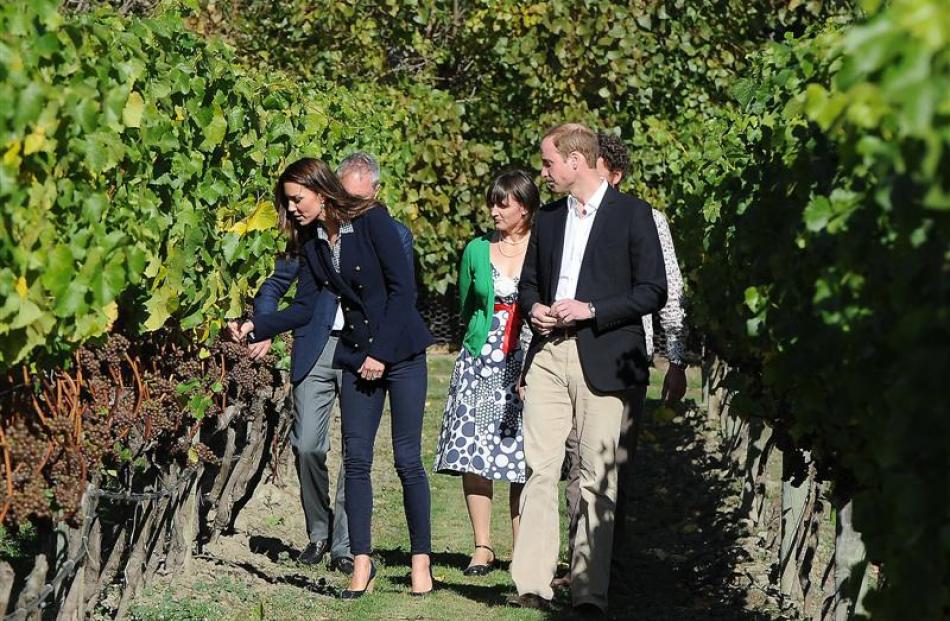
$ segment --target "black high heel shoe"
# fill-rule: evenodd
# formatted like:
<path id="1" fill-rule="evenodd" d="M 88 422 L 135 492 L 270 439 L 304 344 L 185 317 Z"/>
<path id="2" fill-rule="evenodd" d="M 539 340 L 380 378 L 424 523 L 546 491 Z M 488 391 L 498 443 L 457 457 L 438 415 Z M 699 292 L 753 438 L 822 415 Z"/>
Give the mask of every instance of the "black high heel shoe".
<path id="1" fill-rule="evenodd" d="M 486 576 L 494 569 L 497 563 L 495 552 L 490 546 L 482 545 L 475 545 L 476 549 L 481 548 L 486 549 L 491 552 L 492 556 L 491 562 L 487 564 L 471 565 L 462 571 L 464 576 Z"/>
<path id="2" fill-rule="evenodd" d="M 429 573 L 431 585 L 430 588 L 426 591 L 419 592 L 415 591 L 411 591 L 410 594 L 413 597 L 424 597 L 428 595 L 435 589 L 435 584 L 431 563 L 429 569 Z"/>
<path id="3" fill-rule="evenodd" d="M 371 561 L 371 570 L 369 579 L 364 589 L 360 590 L 353 590 L 347 589 L 342 591 L 339 599 L 348 600 L 358 599 L 368 593 L 372 592 L 376 575 L 376 569 L 375 562 Z"/>

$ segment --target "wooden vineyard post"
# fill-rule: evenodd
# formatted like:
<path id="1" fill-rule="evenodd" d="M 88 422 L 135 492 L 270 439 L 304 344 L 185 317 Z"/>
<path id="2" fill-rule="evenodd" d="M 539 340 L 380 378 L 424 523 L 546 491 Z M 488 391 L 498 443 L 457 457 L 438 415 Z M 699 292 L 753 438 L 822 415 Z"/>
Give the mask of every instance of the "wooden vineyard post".
<path id="1" fill-rule="evenodd" d="M 869 573 L 865 547 L 860 534 L 853 527 L 853 500 L 849 500 L 836 507 L 834 568 L 835 584 L 833 621 L 846 621 L 857 614 L 867 614 L 863 601 L 869 587 Z"/>

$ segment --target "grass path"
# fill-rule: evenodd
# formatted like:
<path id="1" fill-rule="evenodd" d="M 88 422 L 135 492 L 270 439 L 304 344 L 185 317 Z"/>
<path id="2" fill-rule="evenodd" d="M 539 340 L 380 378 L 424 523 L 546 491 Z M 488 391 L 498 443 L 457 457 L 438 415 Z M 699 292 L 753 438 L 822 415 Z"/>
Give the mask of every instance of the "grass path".
<path id="1" fill-rule="evenodd" d="M 133 618 L 145 620 L 318 619 L 393 619 L 434 620 L 574 618 L 569 608 L 553 614 L 507 608 L 503 599 L 514 590 L 506 566 L 512 550 L 506 484 L 496 487 L 493 520 L 493 544 L 504 566 L 483 579 L 462 576 L 471 551 L 472 536 L 458 478 L 431 474 L 433 546 L 437 592 L 426 598 L 410 598 L 408 575 L 408 536 L 402 510 L 401 488 L 392 463 L 389 418 L 385 416 L 378 436 L 374 473 L 375 498 L 374 543 L 380 573 L 374 594 L 355 602 L 342 602 L 334 596 L 347 585 L 345 575 L 296 564 L 293 559 L 306 543 L 295 475 L 289 463 L 284 470 L 284 486 L 261 485 L 238 519 L 236 532 L 207 546 L 188 568 L 171 568 L 134 603 Z M 657 390 L 663 377 L 655 371 L 637 462 L 637 480 L 630 517 L 628 550 L 611 594 L 611 619 L 777 619 L 745 574 L 768 571 L 729 516 L 736 492 L 719 472 L 712 447 L 715 434 L 699 411 L 685 407 L 678 413 L 658 407 Z M 444 353 L 429 355 L 430 377 L 423 442 L 424 463 L 431 468 L 453 357 Z M 691 371 L 687 400 L 699 401 L 699 373 Z M 330 462 L 334 473 L 338 463 L 337 442 Z"/>

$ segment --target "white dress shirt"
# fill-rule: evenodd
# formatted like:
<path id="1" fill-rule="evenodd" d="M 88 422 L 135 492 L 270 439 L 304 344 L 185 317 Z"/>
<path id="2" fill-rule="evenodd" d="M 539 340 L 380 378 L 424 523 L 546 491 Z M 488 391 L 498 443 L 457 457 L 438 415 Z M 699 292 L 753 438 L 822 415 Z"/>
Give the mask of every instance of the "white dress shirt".
<path id="1" fill-rule="evenodd" d="M 586 203 L 582 205 L 578 199 L 572 195 L 568 196 L 566 222 L 563 251 L 555 297 L 555 301 L 563 299 L 575 299 L 579 274 L 587 244 L 594 221 L 608 187 L 607 181 L 602 181 L 602 183 Z"/>

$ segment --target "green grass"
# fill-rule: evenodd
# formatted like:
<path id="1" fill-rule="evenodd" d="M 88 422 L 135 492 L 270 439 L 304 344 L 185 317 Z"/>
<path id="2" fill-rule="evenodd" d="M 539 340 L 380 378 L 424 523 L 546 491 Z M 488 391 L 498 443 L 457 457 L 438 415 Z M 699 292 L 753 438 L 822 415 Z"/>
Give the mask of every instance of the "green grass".
<path id="1" fill-rule="evenodd" d="M 506 485 L 496 485 L 492 527 L 493 545 L 505 568 L 480 579 L 461 575 L 472 550 L 472 534 L 458 477 L 430 474 L 434 571 L 437 582 L 436 592 L 425 598 L 410 598 L 408 574 L 408 535 L 402 507 L 401 487 L 393 465 L 390 435 L 390 419 L 386 415 L 379 430 L 374 467 L 375 511 L 373 520 L 375 556 L 379 571 L 374 593 L 351 603 L 332 598 L 333 591 L 345 588 L 347 579 L 340 574 L 298 566 L 291 562 L 281 563 L 281 570 L 303 579 L 304 583 L 267 585 L 264 589 L 260 580 L 242 572 L 191 584 L 187 590 L 173 586 L 142 596 L 133 610 L 133 618 L 146 620 L 231 619 L 402 619 L 466 621 L 477 618 L 520 620 L 547 618 L 540 612 L 505 607 L 504 598 L 515 591 L 506 567 L 512 551 Z M 454 361 L 453 355 L 429 355 L 429 383 L 423 438 L 424 465 L 431 472 L 446 393 Z M 663 377 L 656 374 L 649 395 L 657 398 Z M 690 396 L 697 399 L 698 375 L 690 375 Z M 272 525 L 281 524 L 281 514 L 267 518 Z M 287 513 L 300 510 L 296 503 L 282 510 Z"/>

